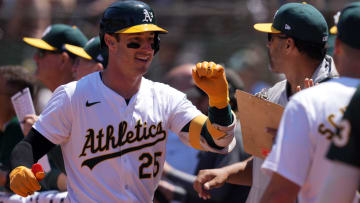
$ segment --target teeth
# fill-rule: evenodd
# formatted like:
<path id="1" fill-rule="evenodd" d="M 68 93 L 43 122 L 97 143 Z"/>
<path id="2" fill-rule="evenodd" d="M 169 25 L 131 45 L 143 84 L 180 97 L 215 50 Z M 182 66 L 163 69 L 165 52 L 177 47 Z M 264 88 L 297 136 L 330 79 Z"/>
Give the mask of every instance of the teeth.
<path id="1" fill-rule="evenodd" d="M 143 60 L 148 60 L 149 57 L 147 56 L 139 56 L 136 58 Z"/>

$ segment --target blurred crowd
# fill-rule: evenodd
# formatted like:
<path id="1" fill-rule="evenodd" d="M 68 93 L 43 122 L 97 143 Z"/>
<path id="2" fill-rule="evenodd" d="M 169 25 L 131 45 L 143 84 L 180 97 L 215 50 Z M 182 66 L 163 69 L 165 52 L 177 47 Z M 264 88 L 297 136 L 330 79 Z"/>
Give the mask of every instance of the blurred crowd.
<path id="1" fill-rule="evenodd" d="M 145 77 L 155 81 L 166 83 L 185 93 L 191 102 L 206 115 L 208 107 L 207 95 L 195 86 L 191 73 L 191 69 L 197 62 L 205 60 L 220 63 L 225 67 L 229 84 L 230 102 L 233 111 L 237 110 L 234 90 L 239 89 L 252 94 L 257 93 L 284 79 L 285 75 L 275 73 L 270 70 L 265 36 L 252 28 L 253 24 L 267 21 L 272 22 L 275 11 L 282 5 L 289 2 L 303 2 L 301 1 L 271 0 L 242 0 L 214 1 L 198 0 L 194 1 L 186 0 L 155 0 L 148 2 L 157 14 L 157 23 L 168 29 L 169 33 L 161 36 L 161 50 L 155 57 L 150 69 Z M 116 0 L 0 0 L 0 68 L 4 68 L 4 73 L 0 72 L 0 82 L 8 79 L 1 74 L 20 74 L 27 76 L 21 79 L 30 84 L 37 115 L 41 112 L 55 88 L 51 87 L 79 79 L 88 73 L 77 75 L 71 72 L 74 68 L 68 67 L 71 79 L 52 84 L 51 78 L 40 78 L 37 74 L 37 81 L 33 75 L 39 67 L 37 50 L 22 41 L 24 37 L 41 38 L 49 25 L 64 24 L 78 28 L 89 39 L 98 35 L 99 31 L 99 21 L 105 8 Z M 219 155 L 209 152 L 200 152 L 182 144 L 175 134 L 170 133 L 168 139 L 166 160 L 163 177 L 155 194 L 155 200 L 160 203 L 165 202 L 245 202 L 250 190 L 250 186 L 237 186 L 227 183 L 222 187 L 211 192 L 214 198 L 206 201 L 200 198 L 193 188 L 193 184 L 200 170 L 220 168 L 249 159 L 250 155 L 243 151 L 240 123 L 236 131 L 237 147 L 229 155 Z M 66 173 L 61 162 L 56 158 L 61 152 L 54 150 L 53 155 L 49 154 L 49 163 L 54 170 L 42 184 L 43 190 L 58 192 L 36 193 L 33 198 L 40 196 L 44 199 L 52 199 L 61 202 L 66 194 Z M 321 11 L 330 27 L 334 26 L 334 16 L 346 4 L 350 2 L 346 0 L 316 0 L 307 2 Z M 8 169 L 8 151 L 5 155 L 1 153 L 0 187 L 2 191 L 12 192 L 6 189 L 6 179 L 2 173 Z M 13 147 L 29 130 L 20 129 L 18 125 L 15 130 L 19 136 L 13 142 Z M 103 61 L 98 61 L 91 56 L 97 64 L 90 72 L 103 70 L 106 66 Z M 15 117 L 14 111 L 10 110 L 2 115 L 8 116 L 0 123 L 4 126 L 9 125 L 6 119 Z M 31 200 L 12 196 L 8 193 L 1 193 L 0 198 L 17 198 L 24 202 Z M 329 39 L 328 48 L 330 56 L 333 50 L 334 42 Z M 3 108 L 12 109 L 11 105 L 7 99 Z M 74 59 L 76 65 L 87 62 Z M 32 119 L 29 125 L 34 123 L 37 119 L 36 114 Z M 81 57 L 76 51 L 74 57 Z M 0 83 L 0 91 L 5 90 Z M 22 90 L 17 86 L 16 91 Z M 101 43 L 97 41 L 96 47 Z M 56 76 L 61 76 L 60 71 Z M 71 52 L 71 48 L 66 49 Z"/>
<path id="2" fill-rule="evenodd" d="M 250 29 L 254 23 L 273 18 L 274 11 L 283 3 L 297 1 L 272 0 L 268 1 L 262 0 L 247 0 L 235 1 L 231 0 L 222 2 L 214 1 L 188 1 L 157 0 L 149 2 L 158 15 L 158 22 L 168 29 L 170 34 L 162 38 L 162 47 L 167 52 L 160 52 L 152 65 L 152 71 L 148 74 L 149 78 L 159 81 L 167 71 L 176 66 L 185 63 L 194 63 L 201 59 L 217 61 L 245 75 L 246 81 L 245 89 L 250 91 L 253 87 L 256 93 L 260 86 L 273 84 L 279 78 L 268 70 L 267 63 L 266 48 L 261 45 L 265 42 L 260 34 Z M 33 50 L 22 42 L 22 37 L 41 37 L 43 31 L 49 24 L 61 23 L 78 26 L 88 37 L 97 36 L 99 22 L 102 11 L 115 0 L 1 0 L 0 5 L 0 65 L 22 65 L 34 72 L 36 66 L 32 60 Z M 332 17 L 348 0 L 318 0 L 308 2 L 317 7 L 323 14 L 331 26 L 333 24 Z M 242 52 L 247 53 L 246 57 L 236 58 Z M 259 81 L 259 87 L 256 87 L 255 81 Z M 234 63 L 235 58 L 241 63 Z"/>

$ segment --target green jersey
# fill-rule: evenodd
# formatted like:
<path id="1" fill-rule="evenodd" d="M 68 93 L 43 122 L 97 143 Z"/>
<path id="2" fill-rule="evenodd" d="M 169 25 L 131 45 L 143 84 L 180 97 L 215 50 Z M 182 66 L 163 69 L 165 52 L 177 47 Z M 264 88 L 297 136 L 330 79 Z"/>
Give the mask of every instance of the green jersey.
<path id="1" fill-rule="evenodd" d="M 342 120 L 339 125 L 337 136 L 334 136 L 333 141 L 328 152 L 327 157 L 332 160 L 337 160 L 356 167 L 360 167 L 360 125 L 359 120 L 360 122 L 360 87 L 359 85 L 347 108 L 345 112 Z"/>

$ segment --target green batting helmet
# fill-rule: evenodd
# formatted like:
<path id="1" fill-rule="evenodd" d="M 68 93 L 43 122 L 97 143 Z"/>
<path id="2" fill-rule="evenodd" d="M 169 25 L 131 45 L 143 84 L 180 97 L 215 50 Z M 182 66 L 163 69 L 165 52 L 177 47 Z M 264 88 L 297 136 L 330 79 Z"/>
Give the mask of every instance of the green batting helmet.
<path id="1" fill-rule="evenodd" d="M 155 53 L 159 50 L 159 42 L 158 33 L 166 33 L 168 31 L 156 25 L 155 15 L 153 11 L 150 6 L 143 2 L 139 1 L 120 1 L 112 4 L 105 10 L 102 18 L 100 24 L 100 37 L 102 46 L 106 46 L 104 39 L 105 32 L 110 34 L 115 33 L 137 33 L 142 32 L 153 31 L 156 33 L 154 45 Z"/>

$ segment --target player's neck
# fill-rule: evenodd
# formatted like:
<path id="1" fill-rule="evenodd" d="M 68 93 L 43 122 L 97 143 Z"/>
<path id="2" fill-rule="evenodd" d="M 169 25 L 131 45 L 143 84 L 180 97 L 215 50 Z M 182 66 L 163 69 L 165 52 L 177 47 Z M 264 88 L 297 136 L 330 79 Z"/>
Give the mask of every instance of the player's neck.
<path id="1" fill-rule="evenodd" d="M 308 60 L 299 60 L 290 65 L 289 66 L 286 73 L 285 74 L 287 79 L 291 86 L 291 93 L 293 94 L 297 92 L 296 87 L 299 86 L 303 89 L 305 88 L 304 86 L 304 82 L 305 78 L 307 78 L 311 79 L 316 69 L 320 64 L 318 61 Z"/>
<path id="2" fill-rule="evenodd" d="M 54 79 L 56 78 L 51 79 L 49 78 L 45 80 L 47 81 L 43 81 L 43 82 L 47 88 L 51 90 L 53 92 L 60 86 L 68 83 L 73 81 L 73 80 L 72 76 L 66 75 L 59 75 L 58 78 Z"/>
<path id="3" fill-rule="evenodd" d="M 142 75 L 134 77 L 126 76 L 120 73 L 114 73 L 108 70 L 110 70 L 111 69 L 107 69 L 102 72 L 102 80 L 105 85 L 120 95 L 125 99 L 131 99 L 132 96 L 137 93 L 139 89 L 141 84 L 141 81 Z"/>

